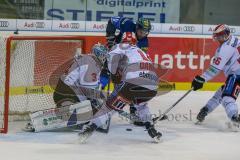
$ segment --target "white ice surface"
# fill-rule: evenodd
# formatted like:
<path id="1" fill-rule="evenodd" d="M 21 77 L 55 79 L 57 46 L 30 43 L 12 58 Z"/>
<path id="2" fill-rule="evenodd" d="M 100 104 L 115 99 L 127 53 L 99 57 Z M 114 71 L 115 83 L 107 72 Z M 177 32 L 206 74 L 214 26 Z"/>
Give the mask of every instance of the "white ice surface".
<path id="1" fill-rule="evenodd" d="M 163 133 L 162 142 L 158 144 L 152 143 L 152 139 L 149 137 L 142 127 L 134 127 L 115 115 L 112 122 L 109 134 L 96 133 L 88 140 L 86 144 L 78 144 L 78 137 L 76 132 L 53 132 L 31 133 L 25 133 L 19 130 L 23 126 L 24 122 L 10 123 L 10 132 L 5 135 L 0 135 L 0 159 L 5 160 L 93 160 L 148 160 L 152 159 L 169 160 L 236 160 L 240 159 L 240 132 L 232 132 L 226 128 L 225 122 L 228 121 L 223 108 L 221 106 L 210 115 L 207 118 L 204 124 L 200 126 L 194 124 L 196 116 L 199 110 L 213 94 L 213 92 L 192 92 L 170 112 L 169 120 L 163 122 L 159 122 L 157 128 Z M 152 112 L 157 114 L 159 109 L 164 110 L 173 104 L 186 91 L 175 91 L 154 99 L 149 104 Z M 126 131 L 126 128 L 132 128 L 132 131 Z"/>

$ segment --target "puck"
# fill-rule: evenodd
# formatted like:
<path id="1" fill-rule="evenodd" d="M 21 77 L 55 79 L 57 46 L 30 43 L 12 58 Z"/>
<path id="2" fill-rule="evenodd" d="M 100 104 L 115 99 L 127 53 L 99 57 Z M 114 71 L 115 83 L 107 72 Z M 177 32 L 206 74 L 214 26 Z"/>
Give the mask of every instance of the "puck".
<path id="1" fill-rule="evenodd" d="M 132 129 L 131 128 L 127 128 L 126 131 L 132 131 Z"/>

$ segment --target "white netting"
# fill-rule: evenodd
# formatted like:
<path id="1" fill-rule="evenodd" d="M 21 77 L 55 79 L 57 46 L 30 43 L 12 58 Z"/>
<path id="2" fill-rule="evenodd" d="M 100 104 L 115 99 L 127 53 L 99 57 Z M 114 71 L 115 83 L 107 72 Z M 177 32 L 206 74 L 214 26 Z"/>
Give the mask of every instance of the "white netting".
<path id="1" fill-rule="evenodd" d="M 56 83 L 56 79 L 54 78 L 53 73 L 58 74 L 65 71 L 58 68 L 60 67 L 67 62 L 71 61 L 75 54 L 76 50 L 80 50 L 77 48 L 82 48 L 82 40 L 68 40 L 64 38 L 61 40 L 13 40 L 11 43 L 10 86 L 9 106 L 9 110 L 10 120 L 22 119 L 26 119 L 29 112 L 55 107 L 52 95 L 53 95 L 53 88 Z M 0 80 L 0 123 L 1 127 L 3 122 L 4 102 L 5 81 L 6 47 L 6 39 L 2 37 L 1 42 L 0 51 L 0 56 L 1 66 L 0 71 L 1 75 Z"/>

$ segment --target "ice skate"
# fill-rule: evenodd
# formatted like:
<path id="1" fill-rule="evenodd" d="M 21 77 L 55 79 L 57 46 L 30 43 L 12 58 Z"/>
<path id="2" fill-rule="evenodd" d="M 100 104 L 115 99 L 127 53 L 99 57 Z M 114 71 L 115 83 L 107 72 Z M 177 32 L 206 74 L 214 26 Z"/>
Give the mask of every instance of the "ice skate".
<path id="1" fill-rule="evenodd" d="M 31 122 L 28 122 L 22 130 L 26 132 L 35 132 L 35 128 L 33 126 Z"/>
<path id="2" fill-rule="evenodd" d="M 199 125 L 200 124 L 204 121 L 206 116 L 207 116 L 208 112 L 208 108 L 207 107 L 203 107 L 200 111 L 197 116 L 197 122 L 195 124 Z"/>
<path id="3" fill-rule="evenodd" d="M 161 139 L 162 135 L 162 133 L 157 131 L 154 127 L 155 126 L 150 123 L 150 122 L 146 122 L 145 125 L 147 130 L 150 137 L 153 138 L 156 143 L 159 143 Z"/>
<path id="4" fill-rule="evenodd" d="M 85 143 L 87 140 L 93 133 L 97 128 L 97 127 L 93 122 L 92 124 L 84 126 L 83 130 L 79 132 L 78 136 L 79 134 L 79 142 L 81 143 Z"/>

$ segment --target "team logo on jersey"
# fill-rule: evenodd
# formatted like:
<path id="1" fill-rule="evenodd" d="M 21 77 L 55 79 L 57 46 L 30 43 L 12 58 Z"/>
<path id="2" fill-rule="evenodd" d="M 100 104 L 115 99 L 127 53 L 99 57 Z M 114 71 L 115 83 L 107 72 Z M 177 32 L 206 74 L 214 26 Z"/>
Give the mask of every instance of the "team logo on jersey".
<path id="1" fill-rule="evenodd" d="M 149 73 L 145 73 L 144 71 L 139 73 L 139 77 L 145 78 L 151 80 L 155 81 L 156 83 L 158 81 L 158 77 L 155 75 Z"/>

